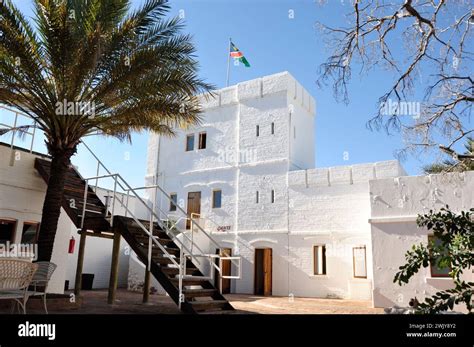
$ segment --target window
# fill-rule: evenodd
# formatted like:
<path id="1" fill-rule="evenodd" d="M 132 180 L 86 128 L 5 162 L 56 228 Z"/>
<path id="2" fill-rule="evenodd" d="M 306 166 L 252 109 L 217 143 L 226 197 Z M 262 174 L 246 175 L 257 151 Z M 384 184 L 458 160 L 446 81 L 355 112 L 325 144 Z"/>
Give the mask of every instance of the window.
<path id="1" fill-rule="evenodd" d="M 23 225 L 22 235 L 21 242 L 23 244 L 36 244 L 37 242 L 38 233 L 39 229 L 39 223 L 31 223 L 25 222 Z"/>
<path id="2" fill-rule="evenodd" d="M 221 190 L 215 190 L 213 191 L 212 206 L 214 208 L 221 208 L 222 197 L 222 193 Z"/>
<path id="3" fill-rule="evenodd" d="M 324 245 L 315 245 L 313 248 L 314 270 L 314 275 L 326 275 L 326 246 Z"/>
<path id="4" fill-rule="evenodd" d="M 259 191 L 256 191 L 256 203 L 259 203 Z"/>
<path id="5" fill-rule="evenodd" d="M 275 192 L 273 189 L 271 192 L 271 203 L 274 203 L 275 201 Z"/>
<path id="6" fill-rule="evenodd" d="M 171 198 L 170 202 L 169 211 L 176 211 L 177 207 L 177 194 L 175 193 L 171 194 L 170 193 L 170 198 Z"/>
<path id="7" fill-rule="evenodd" d="M 450 277 L 449 273 L 451 270 L 450 266 L 442 268 L 437 265 L 437 260 L 436 263 L 430 264 L 430 267 L 431 277 Z M 429 235 L 428 238 L 428 242 L 430 243 L 434 243 L 435 246 L 439 246 L 441 245 L 441 241 L 433 235 Z"/>
<path id="8" fill-rule="evenodd" d="M 205 132 L 201 132 L 199 135 L 199 143 L 198 148 L 201 149 L 205 149 L 206 147 L 207 133 Z"/>
<path id="9" fill-rule="evenodd" d="M 12 242 L 14 237 L 16 226 L 16 221 L 10 220 L 0 220 L 0 244 L 5 244 L 8 242 Z"/>
<path id="10" fill-rule="evenodd" d="M 353 250 L 353 268 L 354 278 L 367 278 L 366 261 L 366 247 L 364 246 L 360 246 L 358 247 L 354 247 Z"/>
<path id="11" fill-rule="evenodd" d="M 189 134 L 191 135 L 187 135 L 186 140 L 186 151 L 193 151 L 194 149 L 194 134 Z"/>
<path id="12" fill-rule="evenodd" d="M 256 136 L 259 137 L 260 133 L 259 128 L 260 130 L 259 125 L 257 125 L 256 128 Z"/>
<path id="13" fill-rule="evenodd" d="M 273 135 L 275 130 L 275 126 L 273 122 L 271 124 L 271 134 Z"/>

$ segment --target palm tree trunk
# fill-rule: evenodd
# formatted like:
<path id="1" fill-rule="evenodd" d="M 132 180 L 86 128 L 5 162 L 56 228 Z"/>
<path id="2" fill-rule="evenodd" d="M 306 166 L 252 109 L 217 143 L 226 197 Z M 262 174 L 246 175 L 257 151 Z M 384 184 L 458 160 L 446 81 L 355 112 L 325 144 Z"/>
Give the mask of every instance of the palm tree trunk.
<path id="1" fill-rule="evenodd" d="M 38 240 L 38 261 L 49 261 L 51 260 L 58 222 L 61 210 L 66 174 L 70 164 L 70 159 L 74 151 L 67 150 L 69 151 L 55 151 L 52 157 L 51 167 L 48 184 L 43 206 L 42 215 Z"/>

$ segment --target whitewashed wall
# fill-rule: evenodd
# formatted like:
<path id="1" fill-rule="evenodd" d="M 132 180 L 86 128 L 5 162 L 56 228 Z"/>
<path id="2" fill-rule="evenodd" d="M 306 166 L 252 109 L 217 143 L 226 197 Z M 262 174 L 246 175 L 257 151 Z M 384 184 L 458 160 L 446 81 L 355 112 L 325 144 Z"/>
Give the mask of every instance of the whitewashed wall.
<path id="1" fill-rule="evenodd" d="M 153 183 L 153 176 L 157 175 L 159 184 L 169 193 L 178 193 L 178 203 L 186 210 L 187 192 L 202 191 L 201 213 L 204 217 L 202 223 L 222 247 L 231 248 L 234 255 L 242 255 L 242 279 L 232 281 L 232 290 L 241 293 L 253 293 L 255 248 L 273 248 L 273 294 L 318 297 L 339 297 L 361 299 L 371 299 L 371 255 L 370 226 L 367 220 L 370 215 L 369 179 L 400 176 L 406 174 L 397 161 L 393 161 L 332 168 L 314 169 L 314 123 L 315 101 L 289 73 L 282 73 L 245 82 L 217 91 L 215 99 L 203 100 L 204 112 L 202 126 L 179 133 L 177 137 L 170 139 L 151 135 L 149 139 L 147 181 Z M 363 245 L 367 246 L 367 279 L 353 279 L 352 247 Z M 327 244 L 327 276 L 313 276 L 313 246 L 317 244 Z M 185 152 L 185 135 L 192 133 L 197 134 L 202 131 L 207 131 L 207 149 Z M 211 209 L 211 192 L 215 188 L 222 189 L 222 209 Z M 165 212 L 169 207 L 169 201 L 159 198 L 157 203 Z M 229 226 L 229 232 L 218 232 L 216 226 Z M 130 264 L 138 273 L 142 278 L 143 268 Z M 271 190 L 275 191 L 275 202 L 271 202 Z M 260 136 L 255 136 L 257 124 Z M 207 251 L 214 254 L 215 246 Z M 255 203 L 258 190 L 259 202 Z M 275 131 L 271 133 L 272 121 Z M 132 278 L 138 277 L 131 271 Z"/>
<path id="2" fill-rule="evenodd" d="M 393 283 L 393 278 L 399 266 L 405 263 L 404 254 L 413 244 L 427 243 L 428 234 L 427 230 L 418 228 L 415 221 L 417 214 L 426 213 L 431 209 L 436 211 L 447 204 L 454 211 L 468 210 L 474 206 L 474 172 L 468 172 L 461 174 L 445 174 L 387 179 L 370 181 L 371 211 L 371 234 L 372 238 L 374 282 L 373 303 L 375 307 L 386 307 L 396 305 L 408 305 L 409 300 L 416 296 L 419 300 L 440 290 L 449 288 L 452 284 L 451 278 L 431 278 L 430 268 L 423 268 L 410 280 L 409 284 L 403 286 Z M 465 276 L 472 281 L 474 277 L 471 271 L 466 271 Z"/>
<path id="3" fill-rule="evenodd" d="M 24 222 L 40 222 L 43 203 L 46 190 L 46 184 L 34 167 L 35 158 L 40 155 L 17 150 L 13 166 L 9 165 L 11 152 L 9 147 L 0 144 L 0 219 L 10 219 L 16 221 L 16 230 L 14 238 L 14 243 L 20 243 L 22 230 Z M 69 288 L 74 288 L 79 240 L 79 236 L 76 228 L 65 212 L 61 210 L 51 261 L 58 265 L 48 288 L 49 292 L 56 293 L 64 293 L 65 280 L 69 280 Z M 86 243 L 86 253 L 83 273 L 91 273 L 95 275 L 93 288 L 107 288 L 109 283 L 112 248 L 112 240 L 88 237 Z M 122 239 L 119 271 L 119 286 L 123 287 L 127 285 L 129 248 L 126 242 Z M 130 197 L 130 209 L 136 212 L 139 218 L 147 218 L 145 211 L 139 208 L 136 199 Z M 68 250 L 71 237 L 76 240 L 74 252 L 69 255 Z M 124 214 L 124 208 L 117 204 L 115 214 Z M 105 191 L 99 190 L 98 194 L 102 199 Z"/>
<path id="4" fill-rule="evenodd" d="M 16 230 L 14 238 L 14 243 L 20 243 L 23 226 L 24 222 L 32 222 L 39 223 L 41 219 L 42 208 L 46 189 L 46 184 L 34 168 L 35 155 L 24 151 L 18 150 L 14 153 L 13 167 L 9 165 L 11 156 L 11 151 L 9 147 L 0 144 L 0 219 L 10 219 L 16 221 Z M 67 268 L 67 255 L 69 238 L 71 233 L 75 228 L 64 211 L 61 210 L 60 218 L 58 224 L 58 229 L 54 243 L 53 253 L 51 261 L 58 265 L 47 290 L 52 293 L 63 293 L 64 289 L 64 284 Z"/>

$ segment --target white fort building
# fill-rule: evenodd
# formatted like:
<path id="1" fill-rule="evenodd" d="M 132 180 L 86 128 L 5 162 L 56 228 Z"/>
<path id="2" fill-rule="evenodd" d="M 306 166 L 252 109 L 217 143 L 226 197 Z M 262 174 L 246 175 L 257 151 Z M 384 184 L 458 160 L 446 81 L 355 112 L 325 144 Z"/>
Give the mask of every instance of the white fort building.
<path id="1" fill-rule="evenodd" d="M 394 275 L 404 262 L 404 254 L 414 244 L 428 241 L 429 232 L 416 226 L 416 215 L 448 205 L 456 212 L 474 207 L 474 172 L 420 176 L 407 176 L 397 160 L 324 168 L 315 167 L 315 142 L 316 102 L 311 96 L 289 73 L 285 72 L 240 83 L 217 91 L 214 98 L 201 98 L 203 109 L 201 125 L 179 132 L 172 138 L 150 134 L 145 185 L 151 187 L 141 191 L 148 199 L 144 207 L 136 197 L 127 200 L 128 212 L 123 209 L 124 195 L 116 195 L 115 215 L 134 214 L 137 218 L 149 219 L 151 207 L 168 226 L 175 226 L 189 236 L 200 250 L 193 253 L 234 255 L 241 262 L 219 266 L 224 275 L 237 277 L 216 283 L 222 292 L 298 297 L 340 298 L 372 301 L 374 307 L 405 306 L 415 296 L 420 299 L 453 285 L 445 271 L 435 268 L 421 269 L 407 285 L 401 287 L 393 282 Z M 46 186 L 37 169 L 38 159 L 46 157 L 31 150 L 12 146 L 14 141 L 0 144 L 0 243 L 35 243 Z M 73 224 L 68 206 L 63 205 L 52 260 L 58 267 L 47 290 L 57 293 L 63 293 L 66 281 L 70 288 L 74 287 L 78 245 L 70 242 L 78 239 L 77 224 Z M 95 274 L 94 288 L 108 287 L 111 265 L 112 239 L 92 237 L 85 245 L 84 273 Z M 145 267 L 122 239 L 117 284 L 132 289 L 143 289 Z M 97 190 L 98 199 L 110 206 L 109 190 Z M 164 293 L 154 278 L 151 285 Z M 473 272 L 465 272 L 467 279 L 474 280 Z M 202 273 L 211 266 L 202 261 Z"/>
<path id="2" fill-rule="evenodd" d="M 408 303 L 415 294 L 420 297 L 450 285 L 450 279 L 432 274 L 430 269 L 421 271 L 408 286 L 400 287 L 392 282 L 395 272 L 404 262 L 404 253 L 412 244 L 427 240 L 427 232 L 416 228 L 416 215 L 449 204 L 454 210 L 467 209 L 473 206 L 474 172 L 409 178 L 397 160 L 316 169 L 314 152 L 316 101 L 289 73 L 285 72 L 245 82 L 217 91 L 215 98 L 203 99 L 203 119 L 200 126 L 179 132 L 174 138 L 152 135 L 149 140 L 146 185 L 158 184 L 191 216 L 217 240 L 220 246 L 233 255 L 242 257 L 241 280 L 228 280 L 222 289 L 229 292 L 267 295 L 363 299 L 372 300 L 377 307 Z M 158 193 L 155 203 L 172 221 L 176 208 Z M 208 252 L 218 252 L 215 246 L 203 243 Z M 179 210 L 174 220 L 180 221 Z"/>

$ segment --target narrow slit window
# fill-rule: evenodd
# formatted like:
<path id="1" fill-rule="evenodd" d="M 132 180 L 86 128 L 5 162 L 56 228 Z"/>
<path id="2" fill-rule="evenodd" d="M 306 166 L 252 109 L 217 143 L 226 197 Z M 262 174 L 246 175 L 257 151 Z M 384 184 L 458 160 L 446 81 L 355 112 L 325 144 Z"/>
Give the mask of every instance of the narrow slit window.
<path id="1" fill-rule="evenodd" d="M 258 205 L 259 201 L 259 191 L 256 191 L 256 202 Z"/>
<path id="2" fill-rule="evenodd" d="M 316 245 L 313 247 L 314 271 L 314 275 L 326 275 L 326 246 L 324 245 Z"/>
<path id="3" fill-rule="evenodd" d="M 273 189 L 271 192 L 271 203 L 274 203 L 275 201 L 275 192 Z"/>
<path id="4" fill-rule="evenodd" d="M 256 136 L 259 137 L 260 133 L 260 129 L 258 124 L 256 127 Z"/>
<path id="5" fill-rule="evenodd" d="M 271 134 L 274 135 L 275 127 L 275 125 L 273 121 L 271 124 Z"/>
<path id="6" fill-rule="evenodd" d="M 354 247 L 353 250 L 353 266 L 354 278 L 367 278 L 366 257 L 366 247 L 364 246 L 360 246 L 358 247 Z"/>
<path id="7" fill-rule="evenodd" d="M 191 135 L 187 135 L 186 140 L 186 151 L 193 151 L 194 149 L 194 134 L 189 134 Z"/>
<path id="8" fill-rule="evenodd" d="M 174 194 L 170 194 L 170 202 L 169 211 L 176 211 L 177 207 L 177 194 L 173 193 Z"/>
<path id="9" fill-rule="evenodd" d="M 221 208 L 222 198 L 222 191 L 220 190 L 214 190 L 213 192 L 212 207 L 215 208 Z"/>
<path id="10" fill-rule="evenodd" d="M 201 132 L 199 135 L 199 144 L 198 148 L 200 149 L 204 149 L 206 148 L 207 134 L 206 132 Z"/>

